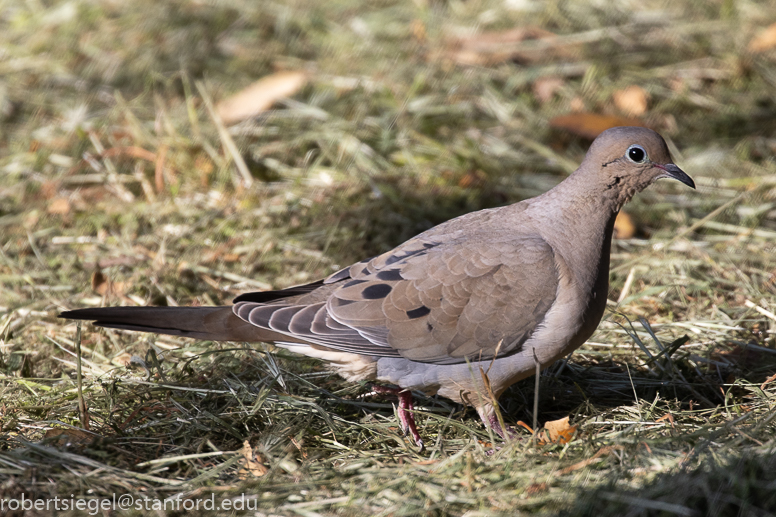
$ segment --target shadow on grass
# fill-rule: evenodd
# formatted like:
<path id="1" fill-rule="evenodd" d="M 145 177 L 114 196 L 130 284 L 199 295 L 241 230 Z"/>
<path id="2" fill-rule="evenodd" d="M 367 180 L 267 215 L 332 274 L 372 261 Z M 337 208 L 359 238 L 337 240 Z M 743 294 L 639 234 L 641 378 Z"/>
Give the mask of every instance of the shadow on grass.
<path id="1" fill-rule="evenodd" d="M 591 491 L 587 491 L 567 509 L 560 512 L 561 516 L 629 517 L 684 516 L 688 517 L 771 516 L 776 508 L 776 455 L 773 446 L 769 449 L 746 452 L 740 455 L 727 454 L 720 457 L 710 454 L 704 455 L 700 464 L 693 468 L 682 468 L 668 475 L 660 475 L 637 489 L 623 489 L 622 485 L 633 480 L 627 473 L 622 471 L 619 477 Z"/>

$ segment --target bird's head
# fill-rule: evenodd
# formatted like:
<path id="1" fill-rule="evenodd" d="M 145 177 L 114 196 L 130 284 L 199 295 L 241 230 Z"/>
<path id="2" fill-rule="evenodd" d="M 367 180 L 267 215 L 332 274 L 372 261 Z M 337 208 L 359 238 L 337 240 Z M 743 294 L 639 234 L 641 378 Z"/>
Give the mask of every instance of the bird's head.
<path id="1" fill-rule="evenodd" d="M 584 169 L 595 171 L 606 190 L 611 190 L 623 203 L 658 179 L 663 178 L 672 178 L 694 189 L 695 182 L 675 164 L 674 164 L 665 141 L 657 132 L 641 127 L 615 127 L 602 132 L 592 144 L 583 163 Z"/>

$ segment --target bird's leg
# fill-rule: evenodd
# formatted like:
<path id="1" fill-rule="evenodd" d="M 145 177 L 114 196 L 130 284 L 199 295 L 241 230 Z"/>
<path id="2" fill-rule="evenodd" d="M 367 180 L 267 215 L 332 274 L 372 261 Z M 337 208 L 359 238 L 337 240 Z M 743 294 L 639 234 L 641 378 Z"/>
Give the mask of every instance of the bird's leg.
<path id="1" fill-rule="evenodd" d="M 400 388 L 395 388 L 378 385 L 372 385 L 373 391 L 378 394 L 389 395 L 395 396 L 398 400 L 398 409 L 397 411 L 402 431 L 405 435 L 410 434 L 419 448 L 423 451 L 424 445 L 416 426 L 414 414 L 414 406 L 411 391 Z"/>
<path id="2" fill-rule="evenodd" d="M 478 412 L 486 428 L 490 428 L 499 436 L 506 441 L 517 438 L 519 436 L 512 427 L 506 425 L 506 429 L 502 428 L 496 413 L 492 408 L 488 411 L 478 409 Z"/>

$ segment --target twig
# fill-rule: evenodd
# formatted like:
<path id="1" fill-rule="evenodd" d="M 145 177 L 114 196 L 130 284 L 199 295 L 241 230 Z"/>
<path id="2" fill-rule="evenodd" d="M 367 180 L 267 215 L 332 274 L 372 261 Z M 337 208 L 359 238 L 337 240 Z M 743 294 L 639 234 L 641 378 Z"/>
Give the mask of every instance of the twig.
<path id="1" fill-rule="evenodd" d="M 561 476 L 575 471 L 585 467 L 593 463 L 597 460 L 602 456 L 614 450 L 623 450 L 623 446 L 605 446 L 600 449 L 591 457 L 585 460 L 583 460 L 563 469 L 557 471 L 556 476 Z"/>
<path id="2" fill-rule="evenodd" d="M 216 127 L 225 149 L 229 154 L 233 160 L 242 178 L 245 188 L 249 187 L 253 184 L 253 179 L 247 166 L 234 141 L 220 118 L 215 110 L 211 99 L 204 85 L 201 81 L 197 81 L 195 84 Z"/>
<path id="3" fill-rule="evenodd" d="M 776 321 L 776 314 L 773 313 L 755 304 L 747 299 L 744 303 L 746 307 L 754 309 L 757 312 L 775 321 Z"/>
<path id="4" fill-rule="evenodd" d="M 155 185 L 157 193 L 161 193 L 164 189 L 164 170 L 166 158 L 167 153 L 169 146 L 165 144 L 161 145 L 157 154 L 157 158 L 155 162 Z"/>
<path id="5" fill-rule="evenodd" d="M 77 324 L 75 340 L 76 354 L 77 390 L 79 406 L 79 413 L 82 429 L 89 430 L 89 419 L 86 404 L 83 396 L 82 383 L 82 368 L 81 337 L 81 326 L 82 322 L 78 320 Z"/>
<path id="6" fill-rule="evenodd" d="M 634 265 L 630 270 L 623 287 L 621 292 L 617 300 L 618 304 L 622 302 L 627 296 L 634 279 L 636 270 L 637 269 Z"/>

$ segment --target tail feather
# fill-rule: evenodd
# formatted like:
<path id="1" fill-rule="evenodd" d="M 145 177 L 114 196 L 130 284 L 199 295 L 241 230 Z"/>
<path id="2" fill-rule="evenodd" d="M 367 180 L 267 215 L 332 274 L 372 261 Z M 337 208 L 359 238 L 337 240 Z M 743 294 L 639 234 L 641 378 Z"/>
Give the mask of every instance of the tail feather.
<path id="1" fill-rule="evenodd" d="M 116 307 L 90 308 L 66 311 L 58 315 L 62 318 L 92 321 L 94 325 L 102 327 L 187 337 L 203 340 L 253 342 L 298 341 L 275 332 L 259 328 L 237 317 L 232 311 L 232 306 L 215 306 L 213 307 Z"/>

